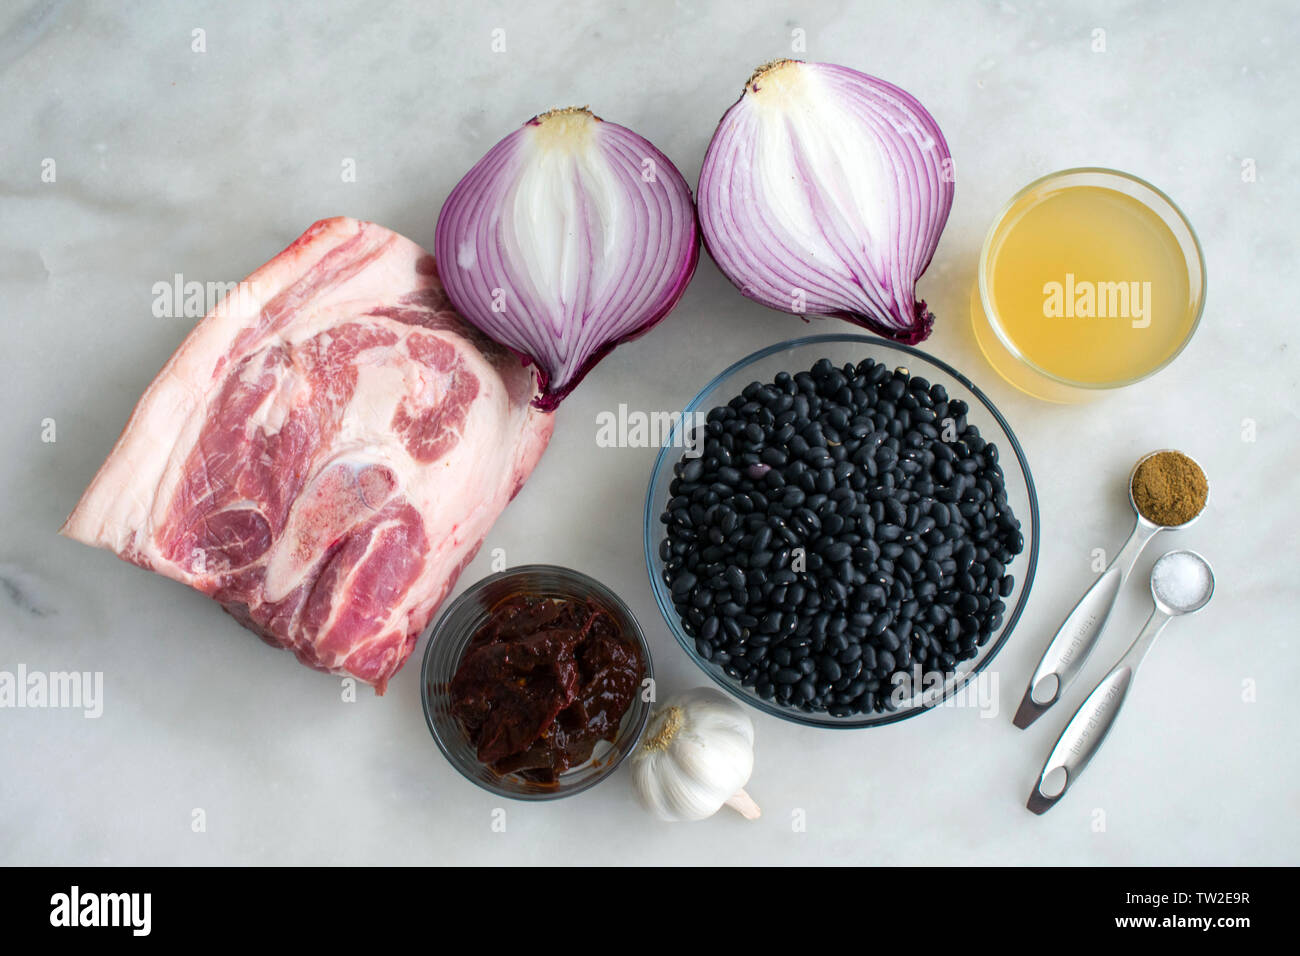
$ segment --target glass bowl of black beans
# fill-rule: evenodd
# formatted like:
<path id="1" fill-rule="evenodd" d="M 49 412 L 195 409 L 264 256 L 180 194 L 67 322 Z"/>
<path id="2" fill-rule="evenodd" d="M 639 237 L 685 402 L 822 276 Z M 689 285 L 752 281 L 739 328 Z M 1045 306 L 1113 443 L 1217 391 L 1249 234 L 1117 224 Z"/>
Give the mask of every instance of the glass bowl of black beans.
<path id="1" fill-rule="evenodd" d="M 645 548 L 652 589 L 670 630 L 692 659 L 724 690 L 767 713 L 810 726 L 856 728 L 892 723 L 942 704 L 979 701 L 973 683 L 1010 637 L 1031 590 L 1038 553 L 1038 506 L 1029 466 L 1009 424 L 984 394 L 960 372 L 916 349 L 862 334 L 805 337 L 760 350 L 725 369 L 696 396 L 657 458 L 645 507 Z"/>

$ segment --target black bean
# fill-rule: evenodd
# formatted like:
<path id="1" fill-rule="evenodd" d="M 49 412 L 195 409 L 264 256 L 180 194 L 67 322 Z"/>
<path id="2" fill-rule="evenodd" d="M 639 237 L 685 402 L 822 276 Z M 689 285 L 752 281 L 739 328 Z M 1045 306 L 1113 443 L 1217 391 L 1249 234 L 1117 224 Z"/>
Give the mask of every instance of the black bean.
<path id="1" fill-rule="evenodd" d="M 907 510 L 903 503 L 896 497 L 890 497 L 885 499 L 884 503 L 886 515 L 892 523 L 904 527 L 908 527 L 907 516 Z"/>
<path id="2" fill-rule="evenodd" d="M 747 587 L 747 581 L 745 573 L 741 568 L 735 565 L 729 565 L 724 574 L 725 583 L 734 591 L 739 592 L 745 591 Z"/>
<path id="3" fill-rule="evenodd" d="M 845 541 L 834 542 L 828 540 L 828 544 L 819 550 L 826 561 L 833 562 L 843 561 L 849 557 L 852 551 L 852 545 Z"/>
<path id="4" fill-rule="evenodd" d="M 838 661 L 833 657 L 828 655 L 821 658 L 818 662 L 818 668 L 825 679 L 831 681 L 839 681 L 842 675 L 842 669 Z"/>

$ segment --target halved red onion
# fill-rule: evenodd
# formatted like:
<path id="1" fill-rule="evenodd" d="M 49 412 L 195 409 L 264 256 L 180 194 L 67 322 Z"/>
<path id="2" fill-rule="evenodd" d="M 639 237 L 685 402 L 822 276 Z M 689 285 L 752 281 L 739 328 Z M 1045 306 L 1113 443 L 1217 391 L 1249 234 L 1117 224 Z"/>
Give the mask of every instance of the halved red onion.
<path id="1" fill-rule="evenodd" d="M 569 108 L 538 115 L 493 147 L 459 182 L 442 208 L 436 228 L 435 255 L 444 287 L 459 312 L 480 330 L 537 365 L 541 388 L 535 404 L 552 410 L 605 354 L 617 345 L 647 331 L 673 309 L 693 275 L 700 254 L 695 212 L 689 187 L 675 166 L 647 140 L 622 126 L 603 121 L 585 108 Z"/>
<path id="2" fill-rule="evenodd" d="M 952 204 L 954 179 L 949 149 L 933 117 L 909 93 L 881 80 L 838 65 L 784 60 L 760 68 L 749 80 L 740 99 L 724 115 L 707 150 L 698 187 L 699 216 L 705 245 L 724 274 L 747 296 L 769 307 L 792 313 L 843 317 L 897 341 L 914 343 L 928 337 L 934 318 L 915 294 L 916 281 L 929 265 Z"/>

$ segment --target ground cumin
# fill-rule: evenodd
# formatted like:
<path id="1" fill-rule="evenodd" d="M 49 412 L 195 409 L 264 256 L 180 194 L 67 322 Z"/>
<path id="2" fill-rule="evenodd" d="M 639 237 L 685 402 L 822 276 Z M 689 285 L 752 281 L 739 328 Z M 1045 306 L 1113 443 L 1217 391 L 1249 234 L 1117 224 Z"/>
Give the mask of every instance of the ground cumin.
<path id="1" fill-rule="evenodd" d="M 1208 494 L 1208 484 L 1204 473 L 1192 459 L 1176 451 L 1162 451 L 1143 461 L 1134 474 L 1132 481 L 1133 498 L 1141 515 L 1150 521 L 1163 526 L 1175 526 L 1183 524 L 1199 514 L 1206 502 Z"/>

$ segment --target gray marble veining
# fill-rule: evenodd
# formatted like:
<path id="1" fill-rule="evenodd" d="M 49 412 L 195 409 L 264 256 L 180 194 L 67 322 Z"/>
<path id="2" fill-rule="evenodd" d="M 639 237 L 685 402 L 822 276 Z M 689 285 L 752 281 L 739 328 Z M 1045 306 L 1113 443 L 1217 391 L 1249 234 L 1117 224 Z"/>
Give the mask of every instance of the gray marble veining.
<path id="1" fill-rule="evenodd" d="M 1296 641 L 1297 364 L 1293 339 L 1300 138 L 1292 115 L 1300 84 L 1297 19 L 1288 3 L 797 3 L 328 3 L 304 5 L 9 2 L 0 11 L 0 489 L 6 532 L 0 551 L 0 670 L 102 672 L 102 716 L 71 708 L 0 708 L 0 861 L 36 863 L 333 862 L 754 862 L 1199 864 L 1298 863 Z M 341 213 L 376 220 L 430 247 L 440 200 L 487 147 L 533 113 L 580 102 L 652 139 L 694 184 L 712 127 L 758 62 L 790 54 L 863 68 L 913 91 L 940 121 L 957 162 L 956 205 L 921 292 L 940 319 L 927 348 L 985 387 L 1021 437 L 1036 477 L 1044 519 L 1039 581 L 1018 632 L 996 662 L 1002 712 L 993 721 L 953 708 L 865 734 L 818 733 L 755 714 L 759 749 L 750 791 L 767 811 L 758 824 L 724 816 L 689 828 L 654 825 L 634 804 L 625 773 L 571 802 L 507 806 L 507 832 L 492 830 L 493 799 L 463 781 L 435 750 L 419 711 L 417 654 L 383 697 L 348 701 L 339 684 L 262 645 L 203 597 L 55 535 L 149 381 L 196 320 L 154 316 L 155 283 L 240 279 L 317 219 Z M 1006 387 L 983 361 L 970 331 L 968 303 L 980 241 L 993 215 L 1018 187 L 1053 168 L 1093 164 L 1128 169 L 1168 191 L 1197 225 L 1209 265 L 1209 305 L 1199 335 L 1169 370 L 1091 406 L 1043 405 Z M 809 327 L 745 302 L 706 259 L 679 309 L 649 335 L 612 353 L 562 407 L 551 449 L 463 578 L 477 580 L 495 547 L 513 564 L 545 560 L 593 572 L 623 595 L 648 629 L 662 686 L 704 682 L 659 623 L 641 560 L 641 502 L 654 450 L 598 447 L 597 414 L 618 406 L 675 410 L 730 361 Z M 1038 820 L 1022 804 L 1060 723 L 1014 730 L 1009 713 L 1048 636 L 1091 576 L 1092 548 L 1115 548 L 1131 519 L 1122 482 L 1142 451 L 1181 445 L 1206 465 L 1216 491 L 1207 516 L 1168 546 L 1194 547 L 1213 561 L 1221 583 L 1214 604 L 1161 647 L 1106 751 L 1059 809 Z M 1143 598 L 1129 590 L 1080 686 L 1095 681 L 1147 613 Z M 1133 573 L 1142 582 L 1158 548 Z"/>

